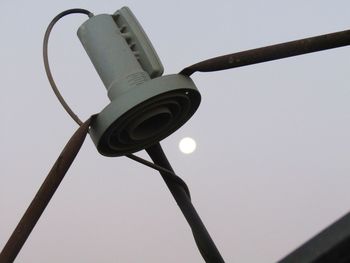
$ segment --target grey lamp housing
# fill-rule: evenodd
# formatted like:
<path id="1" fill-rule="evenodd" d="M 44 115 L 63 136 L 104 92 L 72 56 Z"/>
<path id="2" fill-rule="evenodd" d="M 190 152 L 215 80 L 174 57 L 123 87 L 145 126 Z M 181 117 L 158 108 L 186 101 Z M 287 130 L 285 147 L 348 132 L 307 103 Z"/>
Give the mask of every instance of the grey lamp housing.
<path id="1" fill-rule="evenodd" d="M 107 156 L 119 156 L 135 152 L 148 147 L 168 136 L 180 127 L 192 116 L 199 106 L 201 98 L 200 94 L 192 80 L 186 76 L 177 74 L 162 76 L 163 67 L 151 43 L 129 8 L 123 7 L 112 15 L 103 14 L 91 17 L 79 27 L 77 34 L 106 88 L 111 102 L 96 117 L 91 124 L 90 135 L 100 153 Z"/>

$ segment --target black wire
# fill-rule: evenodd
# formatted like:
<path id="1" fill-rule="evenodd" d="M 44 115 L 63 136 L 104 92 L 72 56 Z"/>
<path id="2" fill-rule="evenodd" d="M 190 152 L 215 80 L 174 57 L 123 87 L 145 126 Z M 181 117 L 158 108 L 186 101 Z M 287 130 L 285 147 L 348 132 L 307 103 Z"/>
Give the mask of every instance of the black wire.
<path id="1" fill-rule="evenodd" d="M 172 171 L 163 167 L 148 161 L 142 158 L 132 154 L 125 155 L 125 156 L 135 161 L 154 169 L 160 172 L 166 173 L 169 179 L 174 181 L 176 183 L 183 187 L 186 192 L 186 193 L 191 200 L 191 197 L 189 189 L 186 183 L 178 176 Z"/>
<path id="2" fill-rule="evenodd" d="M 179 207 L 191 228 L 195 241 L 200 252 L 202 256 L 207 263 L 223 263 L 224 261 L 211 237 L 208 232 L 200 217 L 196 211 L 190 199 L 187 195 L 185 189 L 181 185 L 177 184 L 170 180 L 168 174 L 163 172 L 159 172 L 169 189 Z M 156 144 L 146 149 L 147 152 L 151 158 L 154 162 L 156 164 L 168 170 L 173 171 L 171 166 L 164 153 L 160 144 L 156 142 Z"/>
<path id="3" fill-rule="evenodd" d="M 48 26 L 46 31 L 45 34 L 43 42 L 43 53 L 44 65 L 47 77 L 54 92 L 59 101 L 66 111 L 80 127 L 83 123 L 80 119 L 72 110 L 68 105 L 60 93 L 54 80 L 50 69 L 48 57 L 48 45 L 49 37 L 53 27 L 56 23 L 59 20 L 66 15 L 79 13 L 88 15 L 90 17 L 88 18 L 93 17 L 93 13 L 87 10 L 83 9 L 75 8 L 76 9 L 71 9 L 64 11 L 60 13 L 55 17 L 53 19 Z"/>

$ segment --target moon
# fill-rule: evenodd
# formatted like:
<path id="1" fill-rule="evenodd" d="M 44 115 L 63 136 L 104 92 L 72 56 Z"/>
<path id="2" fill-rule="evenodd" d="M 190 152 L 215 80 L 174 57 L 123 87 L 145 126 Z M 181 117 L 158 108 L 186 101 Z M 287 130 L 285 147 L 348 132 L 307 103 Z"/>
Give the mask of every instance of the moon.
<path id="1" fill-rule="evenodd" d="M 179 143 L 179 148 L 182 153 L 186 154 L 190 154 L 194 152 L 196 148 L 196 141 L 192 138 L 188 137 L 184 137 L 186 138 L 181 139 Z"/>

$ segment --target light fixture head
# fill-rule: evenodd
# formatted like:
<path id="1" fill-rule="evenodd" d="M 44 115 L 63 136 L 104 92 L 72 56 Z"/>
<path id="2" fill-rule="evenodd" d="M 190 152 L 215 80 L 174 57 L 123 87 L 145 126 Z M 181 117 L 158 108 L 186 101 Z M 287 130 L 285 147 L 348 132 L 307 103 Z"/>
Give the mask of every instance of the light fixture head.
<path id="1" fill-rule="evenodd" d="M 169 75 L 150 80 L 112 100 L 110 104 L 99 113 L 91 126 L 90 134 L 98 149 L 101 154 L 109 156 L 118 156 L 137 151 L 146 148 L 168 136 L 184 124 L 194 113 L 198 107 L 200 102 L 200 95 L 194 84 L 190 78 L 179 75 Z"/>
<path id="2" fill-rule="evenodd" d="M 107 89 L 111 102 L 98 114 L 91 124 L 90 135 L 100 153 L 107 156 L 119 156 L 135 152 L 148 147 L 160 141 L 178 129 L 192 116 L 199 106 L 201 97 L 194 83 L 189 77 L 177 74 L 162 76 L 163 67 L 152 45 L 137 20 L 127 7 L 123 7 L 112 16 L 104 14 L 95 16 L 86 21 L 78 30 L 78 36 Z"/>

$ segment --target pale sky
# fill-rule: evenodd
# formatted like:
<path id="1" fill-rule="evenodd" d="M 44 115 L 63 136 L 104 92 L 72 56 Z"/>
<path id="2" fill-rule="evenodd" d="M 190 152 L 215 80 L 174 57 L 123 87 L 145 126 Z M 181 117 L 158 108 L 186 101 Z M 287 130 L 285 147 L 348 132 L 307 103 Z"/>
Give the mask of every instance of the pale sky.
<path id="1" fill-rule="evenodd" d="M 180 129 L 161 143 L 177 174 L 186 181 L 191 191 L 193 203 L 226 262 L 274 263 L 350 210 L 350 87 L 350 47 L 327 51 L 215 73 L 197 73 L 192 77 L 202 95 L 202 103 L 193 118 Z M 2 96 L 0 96 L 0 109 L 3 117 L 0 135 L 0 250 L 3 247 L 49 171 L 64 145 L 77 127 L 60 105 L 51 90 L 44 71 L 42 55 L 42 41 L 46 27 L 54 16 L 64 10 L 78 7 L 88 9 L 95 14 L 112 13 L 124 6 L 129 6 L 140 22 L 151 40 L 165 68 L 165 74 L 177 73 L 186 66 L 211 57 L 277 43 L 350 29 L 350 1 L 297 0 L 291 1 L 183 1 L 67 1 L 29 1 L 3 0 L 0 4 L 0 27 L 1 37 L 0 60 Z M 89 136 L 75 162 L 18 256 L 16 262 L 30 263 L 89 262 L 203 262 L 194 242 L 190 229 L 159 174 L 155 171 L 123 157 L 109 158 L 99 155 Z M 101 110 L 108 102 L 105 89 L 76 35 L 77 28 L 88 18 L 84 15 L 72 15 L 61 20 L 54 29 L 49 45 L 49 55 L 55 79 L 67 101 L 83 120 Z M 182 137 L 193 137 L 197 143 L 197 150 L 192 154 L 185 155 L 178 150 L 178 143 Z"/>

